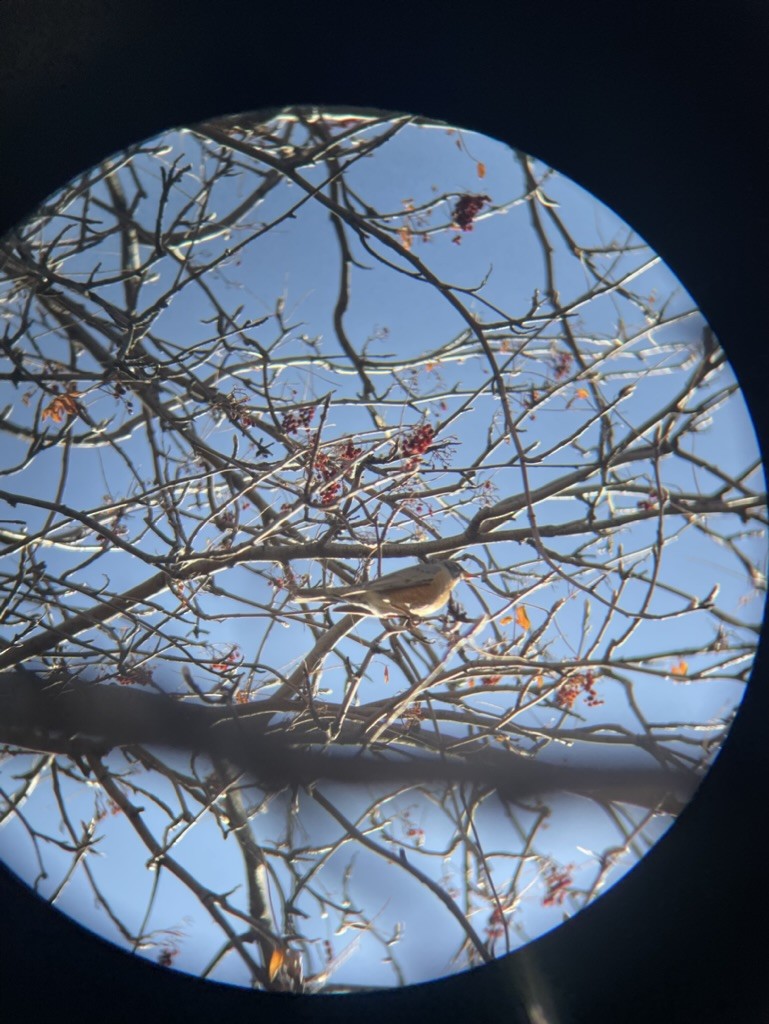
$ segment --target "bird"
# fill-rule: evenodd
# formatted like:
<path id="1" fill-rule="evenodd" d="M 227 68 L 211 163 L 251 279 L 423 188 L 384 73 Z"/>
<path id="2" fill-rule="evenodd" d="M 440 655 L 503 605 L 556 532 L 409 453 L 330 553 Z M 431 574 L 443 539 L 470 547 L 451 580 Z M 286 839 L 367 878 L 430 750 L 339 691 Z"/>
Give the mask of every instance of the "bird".
<path id="1" fill-rule="evenodd" d="M 456 561 L 448 559 L 417 564 L 385 575 L 373 581 L 346 586 L 329 588 L 310 588 L 294 593 L 294 600 L 300 603 L 307 603 L 319 600 L 330 602 L 345 601 L 337 610 L 384 618 L 392 616 L 423 617 L 438 611 L 446 604 L 453 589 L 460 580 L 467 577 L 469 573 Z"/>

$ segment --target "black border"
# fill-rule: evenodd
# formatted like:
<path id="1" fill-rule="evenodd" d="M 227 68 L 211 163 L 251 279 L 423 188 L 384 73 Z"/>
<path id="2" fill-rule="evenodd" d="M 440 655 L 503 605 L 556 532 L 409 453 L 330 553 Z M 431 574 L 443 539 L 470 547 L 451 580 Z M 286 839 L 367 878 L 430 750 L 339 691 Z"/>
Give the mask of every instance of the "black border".
<path id="1" fill-rule="evenodd" d="M 767 452 L 768 155 L 766 66 L 769 8 L 762 0 L 638 2 L 628 11 L 618 3 L 522 2 L 431 5 L 205 3 L 150 0 L 5 0 L 0 6 L 0 232 L 13 225 L 69 177 L 129 143 L 171 126 L 229 112 L 307 102 L 410 110 L 497 136 L 552 163 L 610 204 L 654 246 L 691 291 L 727 349 L 753 413 L 763 450 Z M 540 1000 L 547 1024 L 570 1022 L 749 1022 L 768 1019 L 765 861 L 767 845 L 767 644 L 764 636 L 747 699 L 715 768 L 675 828 L 628 878 L 567 925 L 542 938 L 524 953 L 477 973 L 414 989 L 368 997 L 285 999 L 205 984 L 136 961 L 97 940 L 28 895 L 6 872 L 0 870 L 0 1008 L 41 1023 L 97 1016 L 106 1021 L 169 1020 L 388 1020 L 537 1021 L 521 1009 L 532 993 Z"/>

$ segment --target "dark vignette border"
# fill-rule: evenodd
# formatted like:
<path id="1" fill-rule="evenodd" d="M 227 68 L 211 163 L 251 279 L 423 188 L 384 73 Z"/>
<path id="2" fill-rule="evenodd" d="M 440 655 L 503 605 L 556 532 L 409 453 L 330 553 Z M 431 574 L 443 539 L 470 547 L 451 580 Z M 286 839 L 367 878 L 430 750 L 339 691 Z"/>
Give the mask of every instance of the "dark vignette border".
<path id="1" fill-rule="evenodd" d="M 755 0 L 642 1 L 626 11 L 615 2 L 480 3 L 454 8 L 443 5 L 226 4 L 147 0 L 5 0 L 0 6 L 0 232 L 8 229 L 65 180 L 119 148 L 170 126 L 235 111 L 303 102 L 410 110 L 499 137 L 546 160 L 595 193 L 641 233 L 686 284 L 724 344 L 751 407 L 763 452 L 767 453 L 768 318 L 767 93 L 765 78 L 769 8 Z M 677 825 L 630 877 L 569 923 L 506 961 L 449 981 L 368 997 L 276 998 L 203 983 L 135 961 L 91 936 L 29 895 L 6 871 L 0 869 L 0 1010 L 43 1022 L 98 1016 L 105 1020 L 357 1021 L 361 1018 L 559 1024 L 573 1022 L 748 1022 L 768 1019 L 765 857 L 767 825 L 767 642 L 764 634 L 748 696 L 717 765 Z"/>

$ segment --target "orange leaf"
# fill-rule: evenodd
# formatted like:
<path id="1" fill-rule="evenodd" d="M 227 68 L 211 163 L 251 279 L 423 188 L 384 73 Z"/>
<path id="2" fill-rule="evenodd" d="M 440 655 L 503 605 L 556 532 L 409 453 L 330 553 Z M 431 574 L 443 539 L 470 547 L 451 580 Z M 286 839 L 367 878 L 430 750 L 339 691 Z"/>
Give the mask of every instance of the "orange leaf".
<path id="1" fill-rule="evenodd" d="M 69 385 L 67 393 L 54 397 L 50 403 L 42 410 L 41 419 L 44 420 L 50 418 L 56 423 L 60 423 L 65 416 L 79 415 L 80 411 L 76 398 L 83 393 L 77 391 L 73 385 Z"/>
<path id="2" fill-rule="evenodd" d="M 56 398 L 51 401 L 51 403 L 42 410 L 41 419 L 44 420 L 49 418 L 56 423 L 60 423 L 63 417 L 63 413 L 61 407 L 61 398 Z"/>
<path id="3" fill-rule="evenodd" d="M 671 670 L 671 674 L 677 676 L 682 676 L 688 674 L 688 663 L 682 659 L 677 664 L 673 666 Z"/>
<path id="4" fill-rule="evenodd" d="M 522 605 L 517 608 L 515 617 L 517 624 L 523 629 L 528 631 L 531 627 L 531 623 L 525 607 Z"/>
<path id="5" fill-rule="evenodd" d="M 509 615 L 500 618 L 500 625 L 506 625 L 510 624 L 513 620 L 513 616 Z"/>
<path id="6" fill-rule="evenodd" d="M 268 970 L 268 976 L 270 981 L 274 980 L 285 960 L 286 956 L 285 951 L 277 946 L 272 952 L 270 959 Z"/>
<path id="7" fill-rule="evenodd" d="M 580 388 L 577 392 L 577 397 L 581 399 L 585 399 L 589 397 L 588 391 L 584 388 Z"/>
<path id="8" fill-rule="evenodd" d="M 484 179 L 486 172 L 486 168 L 484 163 L 478 161 L 476 171 L 477 169 L 477 174 L 480 179 Z"/>
<path id="9" fill-rule="evenodd" d="M 398 232 L 401 243 L 406 250 L 410 251 L 412 247 L 412 230 L 407 226 L 402 226 Z"/>

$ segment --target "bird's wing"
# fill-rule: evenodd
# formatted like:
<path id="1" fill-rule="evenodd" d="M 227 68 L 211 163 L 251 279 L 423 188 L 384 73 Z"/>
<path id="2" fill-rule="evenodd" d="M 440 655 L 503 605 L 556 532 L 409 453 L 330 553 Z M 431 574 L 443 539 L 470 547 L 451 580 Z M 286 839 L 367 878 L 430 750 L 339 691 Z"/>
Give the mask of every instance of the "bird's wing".
<path id="1" fill-rule="evenodd" d="M 434 583 L 436 576 L 436 566 L 419 564 L 393 573 L 378 579 L 355 591 L 359 593 L 363 590 L 372 591 L 378 593 L 385 593 L 403 587 L 415 587 L 428 586 Z"/>
<path id="2" fill-rule="evenodd" d="M 318 600 L 322 600 L 333 601 L 342 598 L 352 597 L 363 594 L 373 589 L 373 585 L 369 584 L 357 584 L 338 587 L 327 587 L 309 588 L 296 594 L 294 598 L 298 602 Z"/>
<path id="3" fill-rule="evenodd" d="M 324 599 L 332 601 L 341 598 L 350 598 L 372 592 L 384 594 L 400 587 L 419 587 L 432 585 L 436 576 L 436 564 L 419 564 L 390 573 L 373 581 L 333 588 L 322 588 L 308 589 L 294 597 L 298 602 Z"/>

